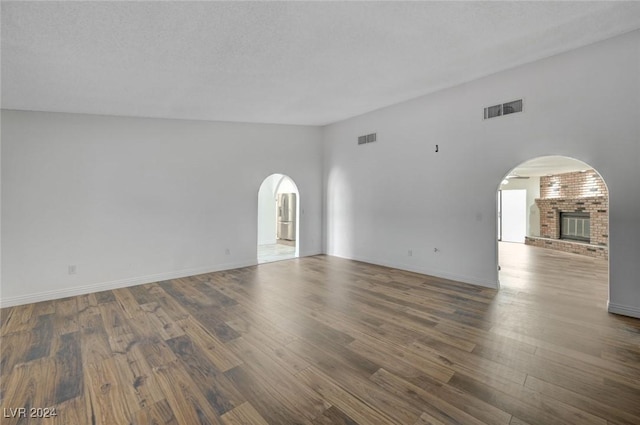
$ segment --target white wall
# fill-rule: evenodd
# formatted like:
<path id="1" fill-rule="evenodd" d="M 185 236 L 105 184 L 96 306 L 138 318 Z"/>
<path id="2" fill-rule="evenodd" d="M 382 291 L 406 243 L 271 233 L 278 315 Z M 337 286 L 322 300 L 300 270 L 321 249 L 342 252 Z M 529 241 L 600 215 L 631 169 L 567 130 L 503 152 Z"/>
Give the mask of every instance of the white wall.
<path id="1" fill-rule="evenodd" d="M 321 130 L 315 127 L 241 124 L 178 120 L 146 119 L 69 114 L 2 111 L 2 305 L 9 305 L 227 268 L 256 264 L 258 188 L 265 178 L 275 172 L 287 173 L 296 182 L 303 204 L 300 256 L 321 253 L 322 147 Z M 77 275 L 68 275 L 68 265 L 77 265 Z"/>
<path id="2" fill-rule="evenodd" d="M 326 224 L 326 250 L 328 254 L 368 261 L 489 286 L 497 285 L 496 190 L 508 171 L 528 159 L 548 155 L 562 155 L 577 158 L 594 167 L 607 182 L 610 196 L 610 310 L 640 317 L 640 189 L 640 30 L 609 40 L 344 121 L 325 128 Z M 524 112 L 483 121 L 483 107 L 524 97 Z M 357 146 L 357 136 L 377 131 L 378 142 Z"/>
<path id="3" fill-rule="evenodd" d="M 280 174 L 273 174 L 266 178 L 260 187 L 258 205 L 258 245 L 275 244 L 277 235 L 277 203 L 275 191 L 278 181 L 284 176 Z"/>
<path id="4" fill-rule="evenodd" d="M 294 184 L 289 178 L 284 178 L 280 184 L 277 189 L 277 194 L 288 193 L 297 193 L 297 190 Z"/>

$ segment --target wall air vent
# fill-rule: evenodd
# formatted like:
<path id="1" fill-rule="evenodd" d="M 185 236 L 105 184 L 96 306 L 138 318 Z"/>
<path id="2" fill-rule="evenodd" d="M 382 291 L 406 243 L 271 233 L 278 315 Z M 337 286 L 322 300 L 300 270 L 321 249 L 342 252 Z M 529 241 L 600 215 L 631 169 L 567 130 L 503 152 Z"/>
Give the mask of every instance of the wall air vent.
<path id="1" fill-rule="evenodd" d="M 360 136 L 358 138 L 358 145 L 375 142 L 377 139 L 377 133 L 371 133 L 371 134 Z"/>
<path id="2" fill-rule="evenodd" d="M 523 108 L 523 103 L 522 99 L 509 102 L 488 107 L 484 108 L 484 119 L 488 119 L 504 115 L 506 115 L 518 112 L 522 112 Z"/>

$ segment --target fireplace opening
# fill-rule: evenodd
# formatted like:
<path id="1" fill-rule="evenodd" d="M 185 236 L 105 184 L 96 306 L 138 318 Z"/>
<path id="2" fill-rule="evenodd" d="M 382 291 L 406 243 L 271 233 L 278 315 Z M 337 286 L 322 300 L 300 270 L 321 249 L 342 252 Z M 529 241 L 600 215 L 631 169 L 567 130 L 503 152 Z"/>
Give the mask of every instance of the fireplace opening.
<path id="1" fill-rule="evenodd" d="M 590 214 L 583 212 L 560 212 L 560 239 L 572 240 L 590 243 Z"/>

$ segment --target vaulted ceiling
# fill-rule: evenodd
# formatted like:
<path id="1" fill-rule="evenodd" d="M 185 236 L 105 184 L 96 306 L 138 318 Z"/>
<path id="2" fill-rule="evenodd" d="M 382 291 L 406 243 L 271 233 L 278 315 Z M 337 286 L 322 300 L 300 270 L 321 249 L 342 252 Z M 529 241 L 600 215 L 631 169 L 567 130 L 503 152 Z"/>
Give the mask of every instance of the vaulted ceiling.
<path id="1" fill-rule="evenodd" d="M 2 108 L 12 109 L 209 120 L 320 125 L 331 123 L 640 28 L 640 2 L 180 2 L 72 2 L 46 2 L 2 1 Z"/>

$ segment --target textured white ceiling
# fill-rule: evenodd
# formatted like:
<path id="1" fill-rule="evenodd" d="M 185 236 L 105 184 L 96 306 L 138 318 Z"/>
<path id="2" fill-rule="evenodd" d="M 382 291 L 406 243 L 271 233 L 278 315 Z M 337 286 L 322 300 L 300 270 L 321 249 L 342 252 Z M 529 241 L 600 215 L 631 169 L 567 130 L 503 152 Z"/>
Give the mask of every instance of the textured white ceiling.
<path id="1" fill-rule="evenodd" d="M 340 120 L 633 30 L 640 27 L 640 2 L 196 2 L 2 2 L 2 108 L 14 109 L 230 121 L 322 125 Z"/>

